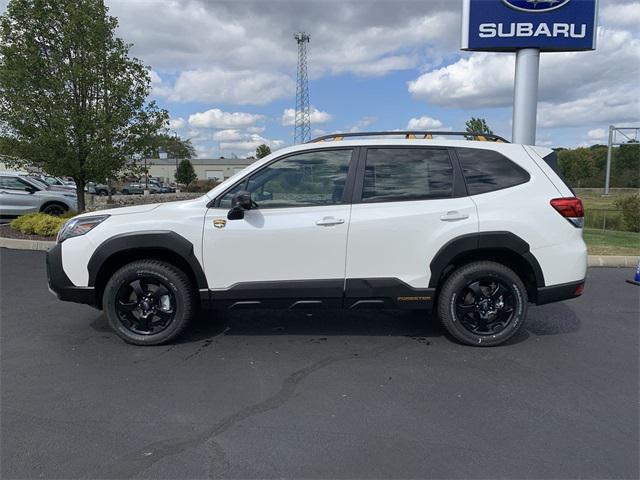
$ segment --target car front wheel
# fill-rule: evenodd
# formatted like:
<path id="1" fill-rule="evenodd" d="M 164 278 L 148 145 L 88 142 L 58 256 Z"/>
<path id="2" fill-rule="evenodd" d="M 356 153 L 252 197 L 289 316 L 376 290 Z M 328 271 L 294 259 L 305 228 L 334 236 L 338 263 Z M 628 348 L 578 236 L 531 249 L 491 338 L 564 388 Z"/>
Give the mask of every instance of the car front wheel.
<path id="1" fill-rule="evenodd" d="M 103 308 L 111 327 L 126 342 L 138 345 L 159 345 L 170 341 L 179 336 L 189 323 L 195 311 L 196 303 L 192 284 L 184 272 L 167 263 L 154 260 L 141 260 L 130 263 L 119 269 L 108 281 L 103 294 Z"/>
<path id="2" fill-rule="evenodd" d="M 64 205 L 55 203 L 56 204 L 50 204 L 44 207 L 42 210 L 43 213 L 54 216 L 60 216 L 65 214 L 67 210 L 67 209 Z"/>
<path id="3" fill-rule="evenodd" d="M 526 317 L 528 300 L 525 286 L 516 273 L 502 264 L 486 261 L 481 261 L 465 265 L 456 270 L 446 279 L 438 298 L 438 315 L 441 322 L 450 334 L 462 343 L 478 346 L 493 346 L 501 344 L 515 335 L 523 325 Z"/>

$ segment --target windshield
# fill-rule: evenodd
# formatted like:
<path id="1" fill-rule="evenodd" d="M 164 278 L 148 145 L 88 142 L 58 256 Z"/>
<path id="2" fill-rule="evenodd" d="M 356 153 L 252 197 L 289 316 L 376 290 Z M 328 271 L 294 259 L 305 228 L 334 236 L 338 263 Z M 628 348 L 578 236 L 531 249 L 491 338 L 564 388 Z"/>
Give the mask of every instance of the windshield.
<path id="1" fill-rule="evenodd" d="M 47 176 L 49 177 L 44 177 L 44 180 L 47 184 L 52 185 L 64 185 L 64 181 L 63 183 L 62 180 L 56 177 Z"/>
<path id="2" fill-rule="evenodd" d="M 25 176 L 29 181 L 37 187 L 41 189 L 45 190 L 49 188 L 49 185 L 48 185 L 40 180 L 35 178 L 31 176 Z"/>

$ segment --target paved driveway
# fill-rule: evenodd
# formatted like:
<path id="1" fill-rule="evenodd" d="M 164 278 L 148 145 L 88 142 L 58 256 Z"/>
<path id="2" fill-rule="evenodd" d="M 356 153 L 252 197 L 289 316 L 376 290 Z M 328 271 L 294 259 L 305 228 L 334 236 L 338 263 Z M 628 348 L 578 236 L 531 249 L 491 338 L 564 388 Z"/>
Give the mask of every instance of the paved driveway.
<path id="1" fill-rule="evenodd" d="M 1 477 L 6 478 L 44 477 L 247 478 L 284 477 L 333 478 L 478 478 L 482 477 L 555 478 L 638 478 L 638 356 L 639 288 L 623 282 L 633 274 L 630 270 L 590 269 L 586 294 L 578 300 L 531 309 L 527 329 L 508 345 L 491 349 L 466 348 L 451 341 L 438 325 L 413 312 L 300 314 L 265 311 L 220 315 L 216 321 L 204 315 L 178 344 L 143 348 L 126 345 L 110 332 L 101 313 L 88 307 L 59 302 L 47 292 L 42 252 L 0 251 L 1 282 Z"/>

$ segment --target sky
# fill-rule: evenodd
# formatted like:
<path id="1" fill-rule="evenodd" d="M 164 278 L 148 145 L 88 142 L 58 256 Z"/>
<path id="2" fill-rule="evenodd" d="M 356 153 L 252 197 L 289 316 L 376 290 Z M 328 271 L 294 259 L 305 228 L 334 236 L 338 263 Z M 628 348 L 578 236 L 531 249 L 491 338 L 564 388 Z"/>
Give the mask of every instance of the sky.
<path id="1" fill-rule="evenodd" d="M 182 137 L 192 139 L 199 157 L 250 156 L 262 142 L 276 149 L 292 144 L 297 48 L 293 33 L 304 30 L 312 36 L 308 49 L 312 136 L 341 131 L 412 129 L 463 130 L 465 121 L 472 116 L 485 118 L 495 133 L 510 139 L 515 55 L 510 53 L 469 53 L 460 51 L 461 10 L 462 0 L 378 1 L 325 0 L 321 1 L 106 0 L 110 13 L 119 19 L 118 35 L 133 45 L 130 52 L 150 67 L 154 99 L 171 113 L 171 128 Z M 537 145 L 572 147 L 606 142 L 608 125 L 640 125 L 640 0 L 600 0 L 598 43 L 596 52 L 543 53 L 541 61 Z M 7 0 L 0 0 L 2 11 Z"/>

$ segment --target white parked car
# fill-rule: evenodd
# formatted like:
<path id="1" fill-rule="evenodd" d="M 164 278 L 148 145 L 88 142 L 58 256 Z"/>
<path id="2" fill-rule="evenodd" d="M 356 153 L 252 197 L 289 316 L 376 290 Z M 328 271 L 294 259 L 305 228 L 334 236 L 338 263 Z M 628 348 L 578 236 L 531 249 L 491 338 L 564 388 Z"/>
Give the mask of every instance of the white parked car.
<path id="1" fill-rule="evenodd" d="M 412 132 L 398 140 L 398 132 L 374 134 L 340 135 L 280 150 L 244 169 L 199 199 L 116 209 L 80 215 L 67 222 L 47 259 L 50 288 L 62 299 L 101 307 L 116 333 L 128 342 L 141 345 L 158 344 L 172 340 L 183 331 L 200 303 L 227 309 L 271 307 L 301 310 L 324 308 L 381 308 L 433 310 L 450 334 L 463 343 L 481 346 L 497 345 L 511 338 L 523 325 L 529 303 L 541 304 L 577 297 L 583 292 L 587 261 L 586 247 L 582 237 L 583 205 L 547 163 L 555 154 L 547 148 L 510 144 L 495 136 L 484 136 L 484 142 L 439 137 L 463 134 Z"/>

